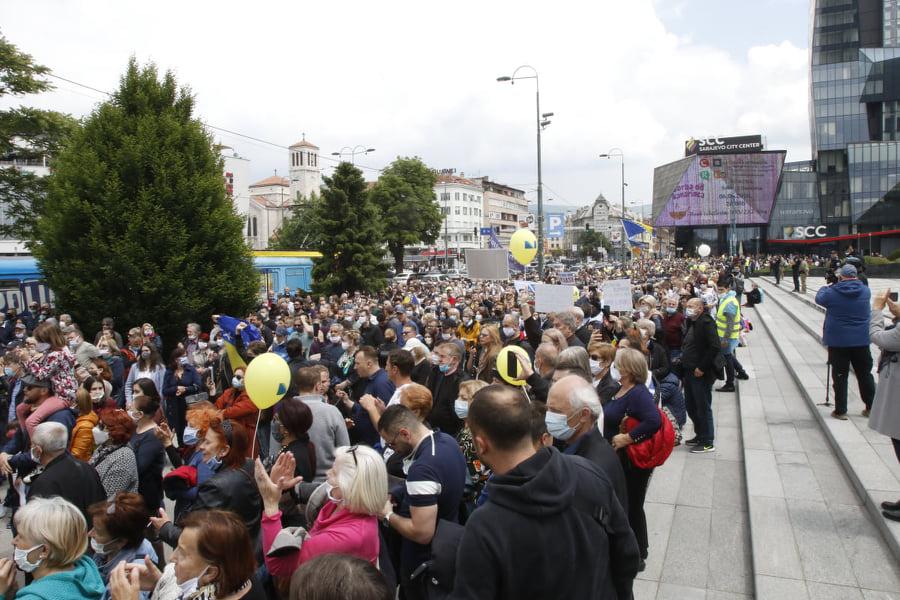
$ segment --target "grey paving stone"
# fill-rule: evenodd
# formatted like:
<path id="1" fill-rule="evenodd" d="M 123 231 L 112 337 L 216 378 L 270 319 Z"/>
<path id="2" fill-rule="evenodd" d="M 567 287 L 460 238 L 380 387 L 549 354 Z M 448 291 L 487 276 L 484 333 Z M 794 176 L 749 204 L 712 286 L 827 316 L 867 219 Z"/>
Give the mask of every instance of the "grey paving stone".
<path id="1" fill-rule="evenodd" d="M 651 502 L 675 504 L 682 482 L 687 453 L 686 446 L 675 448 L 663 466 L 654 470 L 644 503 Z"/>
<path id="2" fill-rule="evenodd" d="M 633 587 L 633 592 L 634 600 L 656 600 L 659 582 L 640 579 L 635 579 Z"/>
<path id="3" fill-rule="evenodd" d="M 717 426 L 715 443 L 716 451 L 713 456 L 717 460 L 738 461 L 742 460 L 742 445 L 740 433 L 738 427 Z"/>
<path id="4" fill-rule="evenodd" d="M 771 438 L 769 434 L 768 425 L 764 419 L 750 418 L 742 420 L 742 428 L 743 444 L 745 449 L 769 450 L 773 449 Z"/>
<path id="5" fill-rule="evenodd" d="M 685 506 L 676 506 L 664 564 L 660 579 L 660 583 L 670 583 L 704 589 L 707 583 L 708 573 L 708 563 L 706 559 L 709 551 L 709 541 L 711 509 Z"/>
<path id="6" fill-rule="evenodd" d="M 809 453 L 808 457 L 820 489 L 824 491 L 825 501 L 830 505 L 837 504 L 862 505 L 862 502 L 845 472 L 831 452 L 826 453 Z"/>
<path id="7" fill-rule="evenodd" d="M 786 498 L 791 499 L 795 499 L 810 500 L 820 502 L 825 502 L 812 469 L 808 464 L 804 464 L 788 463 L 789 464 L 779 464 L 778 468 L 781 478 Z"/>
<path id="8" fill-rule="evenodd" d="M 857 476 L 867 490 L 873 490 L 900 493 L 900 483 L 870 444 L 864 442 L 845 446 L 842 449 Z"/>
<path id="9" fill-rule="evenodd" d="M 870 521 L 866 509 L 858 506 L 832 505 L 830 509 L 837 533 L 846 554 L 849 558 L 849 564 L 860 586 L 868 589 L 900 593 L 900 567 L 887 547 L 883 537 Z"/>
<path id="10" fill-rule="evenodd" d="M 681 506 L 691 506 L 708 508 L 712 506 L 713 493 L 714 489 L 713 483 L 716 461 L 692 460 L 693 456 L 686 461 L 682 482 L 677 499 L 677 504 Z"/>
<path id="11" fill-rule="evenodd" d="M 708 589 L 748 594 L 752 592 L 752 580 L 753 574 L 751 552 L 746 541 L 750 534 L 747 513 L 735 508 L 717 508 L 712 511 L 710 532 Z"/>
<path id="12" fill-rule="evenodd" d="M 811 597 L 816 600 L 863 600 L 863 596 L 861 590 L 853 587 L 841 586 L 816 582 L 807 582 L 808 590 Z"/>
<path id="13" fill-rule="evenodd" d="M 743 462 L 723 460 L 716 460 L 715 465 L 715 470 L 713 486 L 713 494 L 712 507 L 717 508 L 737 508 L 743 511 L 747 511 L 747 492 L 744 477 L 744 467 Z"/>
<path id="14" fill-rule="evenodd" d="M 706 589 L 660 582 L 659 588 L 657 596 L 657 600 L 706 600 Z"/>
<path id="15" fill-rule="evenodd" d="M 857 587 L 858 584 L 828 508 L 825 503 L 794 499 L 788 502 L 788 508 L 795 538 L 800 555 L 806 581 L 812 581 Z"/>
<path id="16" fill-rule="evenodd" d="M 739 594 L 714 590 L 707 590 L 706 600 L 752 600 L 753 596 L 751 595 Z"/>
<path id="17" fill-rule="evenodd" d="M 806 452 L 775 452 L 776 463 L 779 465 L 792 464 L 809 465 L 809 460 Z"/>
<path id="18" fill-rule="evenodd" d="M 755 581 L 756 585 L 756 600 L 805 600 L 810 598 L 804 581 L 796 579 L 787 579 L 762 575 L 756 577 Z"/>
<path id="19" fill-rule="evenodd" d="M 739 423 L 739 412 L 737 404 L 730 394 L 727 402 L 720 399 L 724 394 L 720 394 L 714 401 L 714 405 L 718 405 L 715 415 L 715 419 L 717 428 L 722 427 L 736 428 Z"/>
<path id="20" fill-rule="evenodd" d="M 749 510 L 754 552 L 753 557 L 754 569 L 757 575 L 768 575 L 776 577 L 803 577 L 803 572 L 785 500 L 781 498 L 760 497 L 749 495 Z"/>
<path id="21" fill-rule="evenodd" d="M 900 600 L 900 592 L 894 593 L 879 591 L 872 590 L 862 589 L 862 593 L 865 600 Z"/>
<path id="22" fill-rule="evenodd" d="M 648 556 L 645 570 L 638 574 L 638 578 L 659 581 L 667 551 L 675 510 L 675 505 L 655 503 L 645 501 L 645 512 L 648 526 Z"/>
<path id="23" fill-rule="evenodd" d="M 776 464 L 774 452 L 770 451 L 750 449 L 745 449 L 745 457 L 747 488 L 750 496 L 784 497 L 784 492 Z"/>
<path id="24" fill-rule="evenodd" d="M 745 393 L 742 386 L 740 394 L 740 412 L 742 420 L 749 418 L 764 418 L 764 411 L 761 397 L 757 395 L 751 394 L 749 392 Z"/>
<path id="25" fill-rule="evenodd" d="M 799 437 L 792 422 L 788 423 L 772 423 L 770 420 L 769 427 L 769 431 L 775 452 L 802 452 L 803 448 Z"/>

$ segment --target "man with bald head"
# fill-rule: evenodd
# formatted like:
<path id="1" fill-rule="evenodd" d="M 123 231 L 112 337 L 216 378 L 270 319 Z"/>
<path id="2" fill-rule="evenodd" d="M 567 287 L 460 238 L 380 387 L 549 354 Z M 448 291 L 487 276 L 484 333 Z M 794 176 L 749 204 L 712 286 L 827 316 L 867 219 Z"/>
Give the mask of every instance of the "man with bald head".
<path id="1" fill-rule="evenodd" d="M 554 383 L 550 389 L 547 399 L 547 413 L 545 419 L 549 433 L 556 439 L 566 445 L 564 453 L 583 457 L 597 465 L 610 480 L 620 503 L 627 512 L 627 491 L 624 472 L 618 456 L 603 435 L 603 410 L 596 391 L 592 384 L 577 375 L 567 375 Z"/>
<path id="2" fill-rule="evenodd" d="M 687 413 L 694 425 L 695 437 L 685 443 L 693 446 L 692 453 L 714 452 L 714 425 L 711 405 L 712 401 L 711 389 L 716 378 L 714 363 L 720 350 L 719 339 L 715 322 L 699 298 L 692 298 L 687 302 L 685 313 L 687 328 L 682 347 L 682 364 L 684 391 Z"/>
<path id="3" fill-rule="evenodd" d="M 608 599 L 631 598 L 633 580 L 639 566 L 639 550 L 624 511 L 608 479 L 595 464 L 579 456 L 565 456 L 552 447 L 536 449 L 532 441 L 532 406 L 520 392 L 507 386 L 491 385 L 480 390 L 469 405 L 468 422 L 478 457 L 493 470 L 493 478 L 485 485 L 489 501 L 475 511 L 467 522 L 458 550 L 453 599 L 589 598 Z"/>

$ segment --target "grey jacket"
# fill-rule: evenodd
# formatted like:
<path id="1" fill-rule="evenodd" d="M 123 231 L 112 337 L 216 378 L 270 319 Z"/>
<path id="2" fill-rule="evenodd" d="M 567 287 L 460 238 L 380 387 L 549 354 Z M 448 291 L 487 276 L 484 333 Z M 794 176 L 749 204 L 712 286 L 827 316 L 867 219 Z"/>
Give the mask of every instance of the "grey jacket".
<path id="1" fill-rule="evenodd" d="M 894 439 L 900 439 L 900 353 L 883 364 L 879 375 L 875 398 L 869 417 L 869 428 Z M 880 348 L 883 352 L 900 352 L 900 326 L 886 331 L 884 324 L 884 317 L 881 311 L 872 310 L 870 318 L 870 336 L 871 342 Z"/>

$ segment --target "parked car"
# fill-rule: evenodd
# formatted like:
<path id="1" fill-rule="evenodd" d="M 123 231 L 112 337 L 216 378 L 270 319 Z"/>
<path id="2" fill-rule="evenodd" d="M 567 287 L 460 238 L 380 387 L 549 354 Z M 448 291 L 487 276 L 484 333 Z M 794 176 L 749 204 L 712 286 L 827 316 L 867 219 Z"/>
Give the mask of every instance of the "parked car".
<path id="1" fill-rule="evenodd" d="M 411 274 L 404 272 L 396 275 L 392 278 L 393 283 L 398 283 L 405 284 L 409 282 Z"/>

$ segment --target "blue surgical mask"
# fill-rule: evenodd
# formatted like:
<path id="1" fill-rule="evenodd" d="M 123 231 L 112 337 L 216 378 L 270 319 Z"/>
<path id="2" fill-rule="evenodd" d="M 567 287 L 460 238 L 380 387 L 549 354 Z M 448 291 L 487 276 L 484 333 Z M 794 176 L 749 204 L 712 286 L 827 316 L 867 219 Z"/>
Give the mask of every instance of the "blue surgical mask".
<path id="1" fill-rule="evenodd" d="M 211 470 L 215 472 L 219 470 L 222 465 L 222 460 L 218 457 L 214 456 L 205 463 Z"/>
<path id="2" fill-rule="evenodd" d="M 676 313 L 677 311 L 678 310 L 674 307 L 666 307 L 666 310 L 667 314 L 672 315 Z"/>
<path id="3" fill-rule="evenodd" d="M 469 406 L 469 403 L 464 400 L 457 398 L 454 402 L 454 411 L 459 419 L 463 419 L 467 418 Z"/>
<path id="4" fill-rule="evenodd" d="M 450 365 L 448 364 L 439 364 L 438 367 L 440 372 L 444 374 L 446 374 L 450 369 Z"/>
<path id="5" fill-rule="evenodd" d="M 196 445 L 198 442 L 198 429 L 190 426 L 186 426 L 184 430 L 183 436 L 183 440 L 186 445 Z"/>
<path id="6" fill-rule="evenodd" d="M 545 422 L 548 432 L 554 438 L 563 441 L 570 439 L 575 432 L 575 428 L 568 426 L 568 417 L 563 414 L 551 412 L 548 411 L 545 416 Z"/>
<path id="7" fill-rule="evenodd" d="M 15 371 L 12 368 L 8 367 L 4 367 L 4 375 L 7 377 L 12 377 L 15 375 Z"/>
<path id="8" fill-rule="evenodd" d="M 238 378 L 237 376 L 234 376 L 232 380 L 232 386 L 237 389 L 241 389 L 243 386 L 243 382 L 242 378 Z"/>

